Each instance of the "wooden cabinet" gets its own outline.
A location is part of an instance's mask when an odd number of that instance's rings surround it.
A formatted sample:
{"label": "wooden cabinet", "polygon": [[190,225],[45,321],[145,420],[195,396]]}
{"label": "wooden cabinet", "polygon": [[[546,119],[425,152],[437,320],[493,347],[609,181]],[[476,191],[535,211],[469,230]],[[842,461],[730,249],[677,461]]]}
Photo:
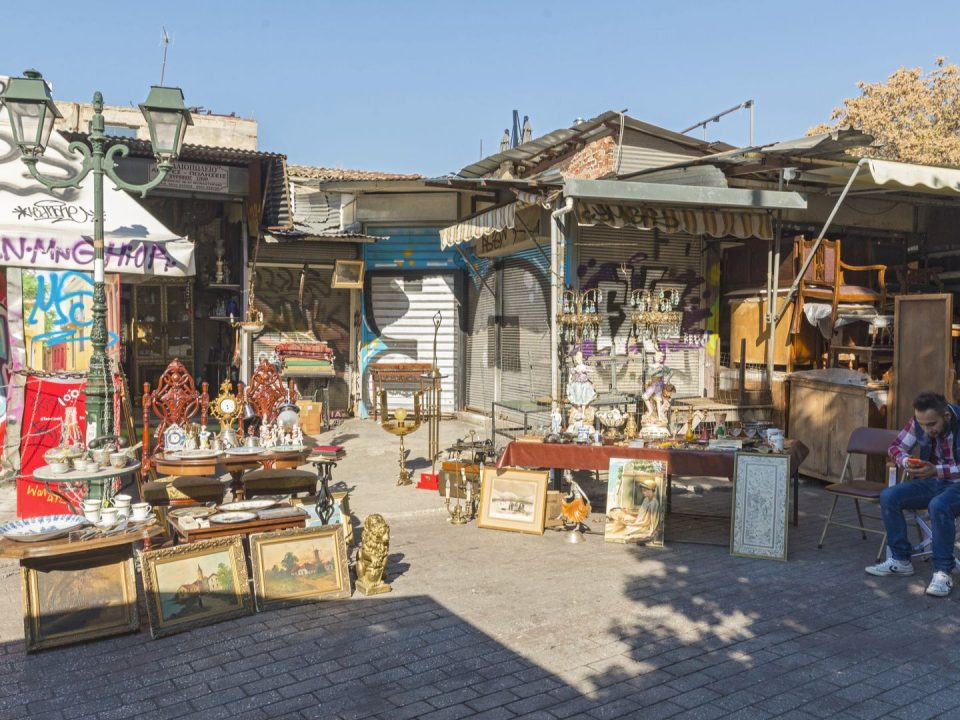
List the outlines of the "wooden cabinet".
{"label": "wooden cabinet", "polygon": [[[876,406],[867,396],[868,387],[830,383],[807,377],[793,375],[790,380],[790,401],[788,437],[801,441],[811,450],[800,471],[806,475],[830,482],[839,482],[845,458],[847,442],[852,431],[858,427],[884,427],[883,417]],[[850,458],[853,478],[863,478],[868,469],[863,455],[854,455]],[[871,476],[877,471],[871,458],[870,472]],[[881,459],[878,466],[881,475],[883,464]]]}
{"label": "wooden cabinet", "polygon": [[[730,347],[731,363],[735,365],[740,362],[741,341],[746,340],[745,362],[751,364],[765,364],[769,329],[765,318],[766,310],[766,299],[753,292],[735,292],[727,295],[730,315]],[[774,364],[780,366],[790,365],[791,328],[796,305],[792,305],[776,325]],[[817,330],[804,319],[800,325],[800,330],[795,342],[794,364],[806,365],[813,364],[817,342]],[[785,288],[780,294],[778,302],[782,304],[786,292]]]}
{"label": "wooden cabinet", "polygon": [[133,287],[133,316],[132,323],[134,382],[131,392],[134,398],[140,398],[144,382],[149,382],[153,386],[170,361],[178,357],[191,373],[195,372],[194,365],[194,323],[193,288],[191,280],[137,285]]}

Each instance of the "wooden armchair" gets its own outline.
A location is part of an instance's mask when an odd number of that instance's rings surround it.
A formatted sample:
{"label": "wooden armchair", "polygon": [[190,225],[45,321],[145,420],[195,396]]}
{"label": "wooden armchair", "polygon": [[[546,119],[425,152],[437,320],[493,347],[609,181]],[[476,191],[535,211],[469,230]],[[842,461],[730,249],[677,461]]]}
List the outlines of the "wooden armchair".
{"label": "wooden armchair", "polygon": [[[155,460],[164,449],[164,432],[172,423],[185,427],[199,413],[200,424],[206,425],[209,400],[207,382],[202,383],[201,392],[197,391],[193,378],[179,359],[173,359],[161,376],[155,389],[151,390],[149,382],[144,384],[143,407],[142,463],[141,470],[143,480],[156,475]],[[223,486],[217,478],[165,476],[151,482],[145,482],[140,486],[143,500],[157,506],[211,500],[222,500]],[[151,433],[151,415],[157,418],[156,429]]]}
{"label": "wooden armchair", "polygon": [[[798,334],[803,315],[803,305],[809,300],[831,303],[831,330],[835,327],[838,314],[838,307],[843,304],[873,305],[882,313],[886,298],[885,265],[853,266],[842,261],[840,240],[823,240],[799,285],[793,332]],[[846,284],[844,273],[846,270],[876,272],[879,290],[864,286]],[[812,251],[815,240],[809,240],[799,235],[794,241],[794,256],[796,260],[798,273]]]}

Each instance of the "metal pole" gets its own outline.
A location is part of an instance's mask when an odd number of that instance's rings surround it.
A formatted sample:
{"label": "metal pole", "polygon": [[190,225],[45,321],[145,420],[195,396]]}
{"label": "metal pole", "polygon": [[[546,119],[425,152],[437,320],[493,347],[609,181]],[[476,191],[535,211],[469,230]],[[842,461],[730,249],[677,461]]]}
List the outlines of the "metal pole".
{"label": "metal pole", "polygon": [[91,338],[93,350],[89,366],[86,388],[87,438],[88,443],[96,437],[112,435],[112,412],[114,391],[109,360],[105,352],[108,338],[104,267],[104,235],[103,180],[104,134],[103,101],[102,94],[98,91],[94,96],[90,138],[94,187],[94,281]]}

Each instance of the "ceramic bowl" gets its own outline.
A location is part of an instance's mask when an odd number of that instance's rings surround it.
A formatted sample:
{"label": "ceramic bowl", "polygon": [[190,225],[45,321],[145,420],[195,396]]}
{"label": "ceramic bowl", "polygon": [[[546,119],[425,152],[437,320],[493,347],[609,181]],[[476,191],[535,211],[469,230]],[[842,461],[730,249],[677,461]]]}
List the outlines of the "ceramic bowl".
{"label": "ceramic bowl", "polygon": [[111,466],[118,469],[125,467],[128,462],[128,457],[125,453],[119,452],[109,454],[109,461]]}
{"label": "ceramic bowl", "polygon": [[47,465],[49,472],[53,474],[63,474],[69,471],[70,467],[69,463],[65,462],[58,461],[52,462]]}

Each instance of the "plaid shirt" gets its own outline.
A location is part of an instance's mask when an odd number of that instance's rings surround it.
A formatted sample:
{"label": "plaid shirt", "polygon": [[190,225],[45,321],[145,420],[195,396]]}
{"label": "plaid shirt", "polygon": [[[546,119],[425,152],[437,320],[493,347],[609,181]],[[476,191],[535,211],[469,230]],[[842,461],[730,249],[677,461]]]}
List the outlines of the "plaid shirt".
{"label": "plaid shirt", "polygon": [[[936,468],[936,477],[954,482],[960,481],[960,466],[957,462],[953,451],[956,422],[951,422],[950,426],[945,433],[932,441],[933,449],[933,457],[931,461]],[[911,418],[888,449],[888,456],[900,467],[906,467],[906,462],[910,455],[912,449],[918,445],[917,435],[915,430],[916,418]]]}

